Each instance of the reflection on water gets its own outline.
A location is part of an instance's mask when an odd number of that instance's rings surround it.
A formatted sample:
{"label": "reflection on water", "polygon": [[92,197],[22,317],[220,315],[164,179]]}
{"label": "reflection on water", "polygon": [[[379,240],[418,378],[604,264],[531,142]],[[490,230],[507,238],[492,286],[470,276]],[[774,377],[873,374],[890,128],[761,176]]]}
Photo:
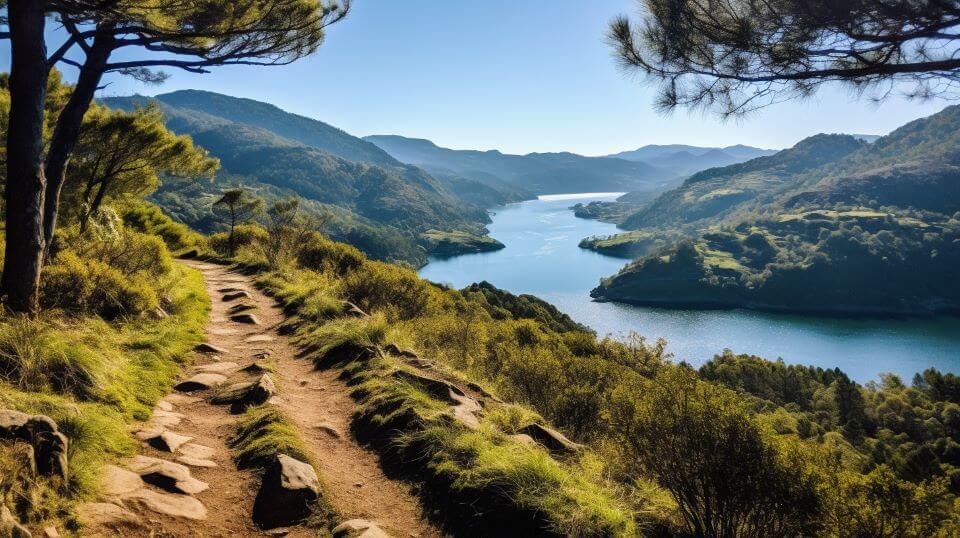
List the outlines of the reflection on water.
{"label": "reflection on water", "polygon": [[578,248],[579,240],[590,235],[608,235],[618,232],[613,225],[578,218],[568,209],[573,203],[615,199],[616,193],[547,196],[538,200],[514,204],[495,210],[490,234],[507,246],[495,252],[466,255],[444,260],[433,260],[419,272],[424,278],[461,287],[483,280],[515,293],[530,293],[547,300],[578,321],[591,327],[600,334],[622,335],[634,331],[649,338],[664,337],[676,359],[699,365],[725,348],[794,363],[811,364],[827,368],[838,367],[863,383],[882,372],[895,372],[909,381],[914,373],[932,365],[944,371],[960,372],[960,317],[944,317],[933,319],[842,319],[754,312],[741,310],[677,310],[591,302],[589,292],[602,277],[615,273],[625,261]]}

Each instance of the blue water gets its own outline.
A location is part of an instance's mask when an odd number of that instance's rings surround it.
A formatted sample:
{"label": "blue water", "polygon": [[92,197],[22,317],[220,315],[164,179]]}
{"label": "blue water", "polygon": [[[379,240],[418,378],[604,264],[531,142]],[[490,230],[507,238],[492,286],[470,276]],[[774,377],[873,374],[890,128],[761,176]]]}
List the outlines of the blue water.
{"label": "blue water", "polygon": [[615,273],[626,261],[577,248],[580,239],[593,235],[608,235],[618,232],[612,224],[576,218],[568,207],[579,202],[614,199],[618,194],[585,194],[548,197],[496,209],[490,229],[491,235],[507,245],[503,250],[432,261],[419,272],[424,278],[461,287],[483,280],[515,293],[530,293],[545,299],[601,335],[621,336],[634,331],[650,339],[664,337],[675,360],[685,360],[697,366],[726,348],[771,359],[782,358],[787,362],[840,368],[859,381],[865,382],[884,372],[898,373],[909,383],[914,373],[932,366],[944,371],[960,372],[960,317],[942,317],[931,319],[844,319],[761,313],[743,310],[676,310],[592,302],[588,293],[602,277]]}

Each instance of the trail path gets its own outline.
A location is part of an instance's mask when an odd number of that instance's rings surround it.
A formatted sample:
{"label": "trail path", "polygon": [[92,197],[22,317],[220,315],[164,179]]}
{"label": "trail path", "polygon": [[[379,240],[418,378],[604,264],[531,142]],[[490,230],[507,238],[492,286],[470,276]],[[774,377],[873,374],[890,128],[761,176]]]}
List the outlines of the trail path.
{"label": "trail path", "polygon": [[[202,272],[213,305],[205,341],[219,351],[199,354],[193,368],[185,373],[184,380],[198,374],[222,375],[224,384],[255,380],[255,375],[241,370],[263,352],[269,353],[277,368],[273,375],[279,392],[270,403],[279,406],[296,426],[307,445],[331,503],[344,519],[361,518],[371,520],[395,538],[443,536],[427,519],[411,485],[386,477],[375,454],[359,445],[350,435],[349,424],[356,405],[334,370],[316,371],[309,360],[299,358],[289,337],[278,334],[277,328],[285,317],[275,301],[255,288],[252,277],[232,272],[228,267],[192,260],[184,263]],[[162,400],[150,421],[142,426],[137,434],[142,440],[164,430],[191,438],[186,446],[173,452],[155,449],[151,444],[163,447],[163,438],[145,441],[138,456],[120,466],[108,468],[102,499],[83,508],[91,536],[139,535],[148,532],[156,536],[261,536],[266,534],[255,526],[250,516],[259,481],[254,473],[236,469],[226,442],[236,429],[237,416],[230,414],[228,406],[213,405],[209,401],[214,389],[172,394]],[[144,455],[164,461],[185,463],[191,478],[210,487],[190,494],[162,489],[152,484],[143,484],[138,474],[145,464]],[[232,318],[231,308],[241,302],[256,307],[245,312],[253,315],[258,323],[241,323]],[[313,530],[292,527],[288,536],[312,536]],[[245,297],[224,301],[224,295],[244,291]],[[204,486],[181,480],[188,490],[198,490]]]}

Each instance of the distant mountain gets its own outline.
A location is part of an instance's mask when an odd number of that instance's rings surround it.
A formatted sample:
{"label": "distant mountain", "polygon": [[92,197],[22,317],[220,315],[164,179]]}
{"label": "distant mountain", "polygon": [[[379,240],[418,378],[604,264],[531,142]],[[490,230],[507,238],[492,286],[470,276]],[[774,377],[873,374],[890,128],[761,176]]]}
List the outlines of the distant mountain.
{"label": "distant mountain", "polygon": [[861,135],[817,135],[775,155],[694,174],[678,188],[663,194],[623,221],[625,227],[638,230],[610,238],[592,238],[583,242],[583,248],[642,256],[591,292],[597,299],[667,306],[743,307],[768,310],[866,314],[931,314],[960,311],[960,288],[956,284],[956,267],[960,266],[960,224],[956,217],[960,208],[960,106],[951,106],[932,116],[909,123],[868,144]]}
{"label": "distant mountain", "polygon": [[504,154],[498,151],[456,150],[440,147],[428,140],[408,138],[394,135],[374,135],[364,139],[377,145],[399,161],[423,167],[432,173],[444,172],[457,174],[491,186],[506,184],[531,191],[535,194],[551,194],[581,192],[651,190],[671,181],[674,175],[648,164],[607,157],[587,157],[571,153],[533,153],[525,155]]}
{"label": "distant mountain", "polygon": [[669,145],[649,145],[633,150],[610,155],[610,157],[646,163],[657,167],[677,176],[685,177],[702,170],[739,163],[755,158],[775,154],[776,150],[761,149],[743,145],[736,145],[723,148],[715,148],[694,146],[679,144]]}
{"label": "distant mountain", "polygon": [[[381,246],[395,244],[403,254],[398,258],[417,264],[425,262],[423,251],[415,248],[421,234],[429,230],[450,231],[483,234],[489,218],[485,211],[458,198],[424,170],[398,162],[374,145],[321,122],[284,112],[268,104],[206,92],[185,91],[148,98],[140,96],[108,98],[101,100],[106,106],[127,109],[154,101],[161,107],[171,131],[191,135],[195,142],[222,160],[222,169],[216,181],[199,193],[192,187],[181,195],[162,188],[158,199],[172,214],[197,216],[206,213],[190,206],[210,203],[210,197],[226,185],[244,184],[270,197],[296,194],[316,203],[340,208],[333,214],[343,220],[333,225],[340,239],[347,239],[377,258],[392,259],[397,253],[386,252]],[[357,227],[366,230],[366,236],[356,237]],[[205,222],[187,222],[202,229]]]}
{"label": "distant mountain", "polygon": [[796,175],[834,161],[862,148],[866,144],[849,135],[816,135],[800,142],[793,147],[771,155],[732,165],[704,170],[688,178],[681,186],[662,194],[622,223],[625,229],[637,229],[653,226],[667,226],[691,223],[699,220],[715,218],[762,194],[793,185],[796,180]]}

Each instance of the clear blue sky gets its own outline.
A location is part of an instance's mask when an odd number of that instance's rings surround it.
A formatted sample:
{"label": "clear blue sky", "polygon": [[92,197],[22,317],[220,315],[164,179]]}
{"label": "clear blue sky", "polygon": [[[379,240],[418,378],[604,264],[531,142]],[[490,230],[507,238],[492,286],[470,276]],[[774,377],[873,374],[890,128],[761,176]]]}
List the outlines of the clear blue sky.
{"label": "clear blue sky", "polygon": [[[131,79],[112,77],[103,95],[154,94],[192,87],[271,102],[286,110],[326,121],[355,135],[394,134],[431,139],[444,147],[500,150],[514,153],[567,150],[591,155],[611,153],[653,143],[682,143],[716,146],[738,144],[782,148],[818,132],[883,134],[910,120],[937,112],[948,104],[942,101],[919,103],[893,99],[878,106],[858,101],[847,89],[833,88],[806,102],[776,105],[744,120],[725,123],[712,116],[682,112],[661,116],[652,107],[654,91],[618,71],[604,38],[607,22],[617,14],[634,11],[633,0],[487,0],[480,2],[432,0],[355,0],[352,15],[330,29],[327,40],[316,55],[284,68],[224,67],[204,76],[170,70],[171,78],[162,86],[144,86]],[[69,78],[74,69],[63,67]]]}

